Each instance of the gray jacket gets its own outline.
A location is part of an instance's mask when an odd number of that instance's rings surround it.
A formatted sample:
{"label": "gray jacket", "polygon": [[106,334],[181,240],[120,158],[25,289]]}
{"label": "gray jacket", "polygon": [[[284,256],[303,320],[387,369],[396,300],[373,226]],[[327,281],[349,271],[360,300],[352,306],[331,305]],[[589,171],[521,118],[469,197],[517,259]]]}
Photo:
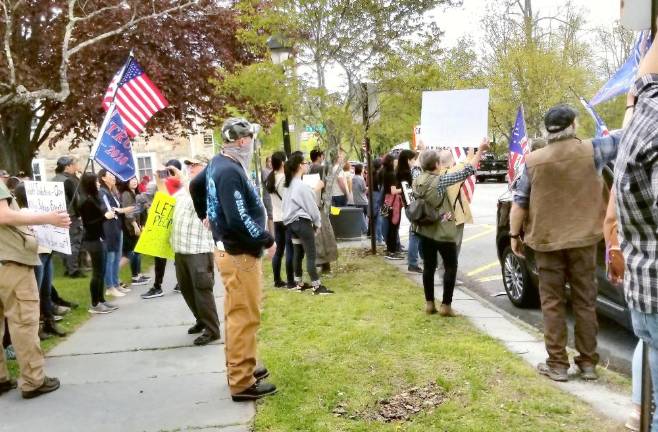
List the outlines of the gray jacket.
{"label": "gray jacket", "polygon": [[320,212],[316,203],[314,191],[309,186],[303,183],[300,178],[293,178],[289,186],[285,191],[283,198],[283,224],[288,225],[302,217],[311,221],[315,227],[321,227],[321,219]]}

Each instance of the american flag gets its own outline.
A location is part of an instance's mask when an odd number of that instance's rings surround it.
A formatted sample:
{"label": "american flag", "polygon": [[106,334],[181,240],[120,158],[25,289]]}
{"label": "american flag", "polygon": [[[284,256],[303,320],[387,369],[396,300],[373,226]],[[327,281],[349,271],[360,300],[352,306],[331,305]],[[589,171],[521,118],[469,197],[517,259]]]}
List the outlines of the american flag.
{"label": "american flag", "polygon": [[[469,176],[464,182],[461,187],[461,191],[464,195],[469,203],[471,203],[475,188],[476,180],[475,176]],[[456,162],[460,163],[465,161],[467,153],[466,149],[458,147],[451,147],[451,151]]]}
{"label": "american flag", "polygon": [[508,172],[509,182],[512,183],[520,172],[520,168],[525,162],[525,157],[529,149],[527,144],[528,142],[522,107],[519,106],[515,123],[511,133],[511,137],[509,145]]}
{"label": "american flag", "polygon": [[136,60],[131,55],[127,63],[113,78],[103,98],[103,108],[107,111],[114,102],[131,138],[135,137],[143,130],[145,125],[155,113],[167,107],[169,103],[158,89],[144,72]]}
{"label": "american flag", "polygon": [[594,120],[596,129],[595,133],[595,137],[600,137],[609,135],[609,131],[607,126],[601,118],[588,101],[585,100],[582,96],[578,96],[580,101],[586,110]]}

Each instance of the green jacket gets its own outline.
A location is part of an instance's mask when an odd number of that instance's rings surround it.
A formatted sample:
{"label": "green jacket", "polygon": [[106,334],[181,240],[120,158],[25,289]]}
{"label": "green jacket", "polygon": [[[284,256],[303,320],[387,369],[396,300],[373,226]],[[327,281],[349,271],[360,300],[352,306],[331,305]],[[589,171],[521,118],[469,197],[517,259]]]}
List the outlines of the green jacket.
{"label": "green jacket", "polygon": [[438,185],[441,175],[429,172],[423,172],[413,181],[413,190],[416,197],[424,200],[431,207],[439,210],[440,215],[439,220],[430,225],[412,225],[412,230],[417,234],[441,242],[455,242],[457,233],[456,229],[453,205],[448,197],[447,191],[440,198],[438,192]]}

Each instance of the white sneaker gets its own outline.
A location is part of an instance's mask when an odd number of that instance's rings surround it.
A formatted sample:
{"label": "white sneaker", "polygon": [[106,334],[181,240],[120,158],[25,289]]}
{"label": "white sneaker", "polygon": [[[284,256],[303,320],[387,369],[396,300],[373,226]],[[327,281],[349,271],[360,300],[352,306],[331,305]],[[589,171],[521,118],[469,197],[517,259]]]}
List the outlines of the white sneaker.
{"label": "white sneaker", "polygon": [[107,296],[120,297],[124,297],[126,294],[120,291],[115,287],[110,287],[112,288],[107,289],[105,293]]}
{"label": "white sneaker", "polygon": [[107,314],[112,312],[115,310],[108,308],[104,303],[100,303],[95,306],[89,308],[88,312],[94,314]]}
{"label": "white sneaker", "polygon": [[116,289],[120,292],[126,294],[132,291],[131,289],[120,286],[116,287]]}

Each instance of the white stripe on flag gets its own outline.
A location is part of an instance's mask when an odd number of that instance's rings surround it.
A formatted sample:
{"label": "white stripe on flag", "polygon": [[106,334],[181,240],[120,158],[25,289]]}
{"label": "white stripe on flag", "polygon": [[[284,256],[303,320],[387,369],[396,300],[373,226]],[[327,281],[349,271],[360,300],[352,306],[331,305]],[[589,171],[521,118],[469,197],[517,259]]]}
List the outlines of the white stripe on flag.
{"label": "white stripe on flag", "polygon": [[151,98],[144,90],[139,83],[137,78],[128,83],[129,88],[133,91],[137,100],[151,116],[159,110]]}
{"label": "white stripe on flag", "polygon": [[146,123],[149,118],[141,111],[134,104],[130,95],[123,86],[117,94],[120,106],[124,109],[132,113],[135,123],[140,126]]}
{"label": "white stripe on flag", "polygon": [[159,109],[164,109],[168,103],[164,98],[157,88],[147,76],[142,75],[136,79],[142,86],[146,88],[151,95],[153,101],[158,105]]}

